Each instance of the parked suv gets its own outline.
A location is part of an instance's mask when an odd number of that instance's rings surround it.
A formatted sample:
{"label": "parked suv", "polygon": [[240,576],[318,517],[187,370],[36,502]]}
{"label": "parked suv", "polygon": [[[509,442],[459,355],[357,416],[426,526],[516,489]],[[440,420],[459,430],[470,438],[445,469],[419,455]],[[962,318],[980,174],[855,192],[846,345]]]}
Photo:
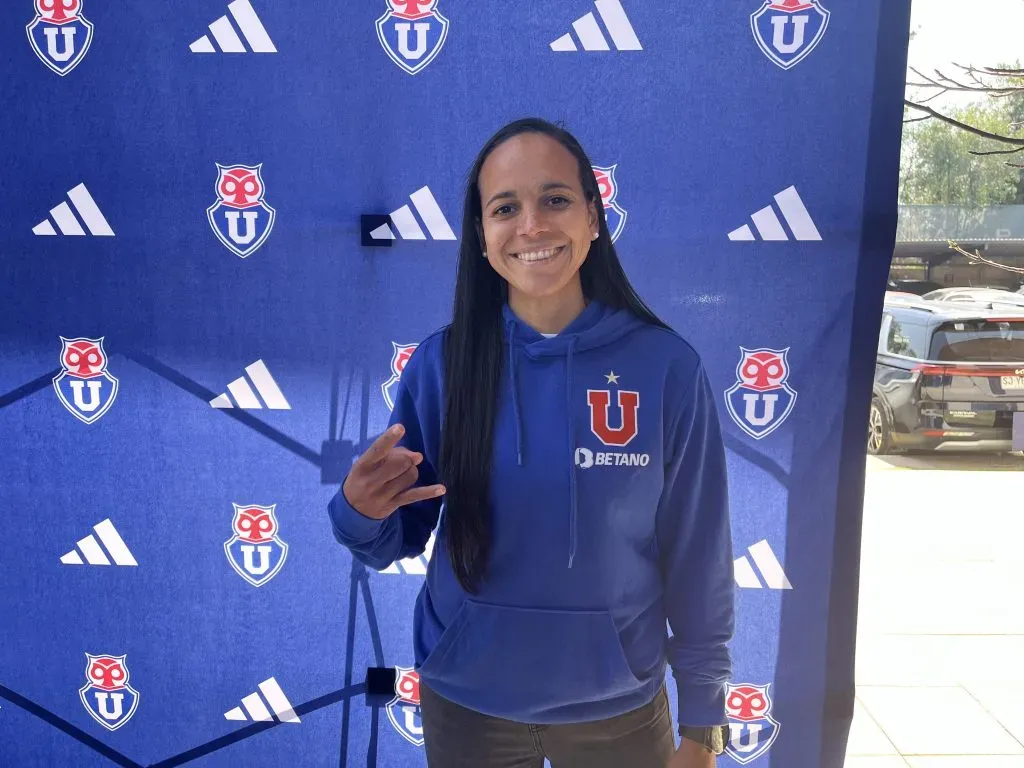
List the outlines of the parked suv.
{"label": "parked suv", "polygon": [[887,292],[879,337],[868,431],[868,453],[878,455],[910,450],[1009,452],[1012,448],[1014,412],[1024,412],[1024,309],[994,309],[983,303],[912,300]]}

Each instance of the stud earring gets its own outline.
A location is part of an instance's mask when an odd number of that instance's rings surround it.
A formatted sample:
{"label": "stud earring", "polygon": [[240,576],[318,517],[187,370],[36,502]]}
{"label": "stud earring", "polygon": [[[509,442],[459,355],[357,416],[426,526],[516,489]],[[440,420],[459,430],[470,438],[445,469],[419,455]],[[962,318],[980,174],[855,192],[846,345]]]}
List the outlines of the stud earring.
{"label": "stud earring", "polygon": [[488,252],[484,251],[482,253],[483,258],[486,260],[488,257],[487,253]]}
{"label": "stud earring", "polygon": [[592,239],[597,239],[599,236],[599,232],[595,232]]}

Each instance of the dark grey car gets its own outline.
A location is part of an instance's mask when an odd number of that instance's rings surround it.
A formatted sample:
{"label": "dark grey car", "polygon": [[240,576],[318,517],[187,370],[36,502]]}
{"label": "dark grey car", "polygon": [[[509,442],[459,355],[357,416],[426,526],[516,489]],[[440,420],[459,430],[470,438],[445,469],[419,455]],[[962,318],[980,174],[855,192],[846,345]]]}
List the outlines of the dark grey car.
{"label": "dark grey car", "polygon": [[996,308],[987,303],[930,301],[887,293],[879,337],[868,433],[868,453],[879,455],[909,450],[1007,452],[1012,450],[1014,414],[1019,412],[1017,428],[1024,437],[1024,308]]}

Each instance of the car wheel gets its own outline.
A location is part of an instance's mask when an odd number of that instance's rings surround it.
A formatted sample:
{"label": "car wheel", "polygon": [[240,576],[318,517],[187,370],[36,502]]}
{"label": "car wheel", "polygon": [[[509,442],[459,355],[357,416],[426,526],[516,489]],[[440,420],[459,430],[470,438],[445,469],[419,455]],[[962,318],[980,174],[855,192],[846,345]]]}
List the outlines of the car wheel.
{"label": "car wheel", "polygon": [[889,422],[883,404],[876,398],[872,398],[869,417],[867,450],[870,455],[885,455],[893,452],[892,447]]}

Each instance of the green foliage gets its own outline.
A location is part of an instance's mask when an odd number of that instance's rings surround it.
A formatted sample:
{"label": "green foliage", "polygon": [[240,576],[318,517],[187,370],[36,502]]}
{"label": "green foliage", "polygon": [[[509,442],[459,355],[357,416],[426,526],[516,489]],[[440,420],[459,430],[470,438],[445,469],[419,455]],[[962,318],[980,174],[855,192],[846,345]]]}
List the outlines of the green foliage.
{"label": "green foliage", "polygon": [[[1014,149],[1012,145],[981,137],[939,120],[933,119],[905,124],[901,156],[899,200],[901,204],[954,204],[980,206],[999,204],[1024,204],[1024,177],[1021,170],[1006,163],[1024,164],[1024,153],[978,156],[969,152]],[[1024,139],[1024,131],[1011,128],[1012,123],[1024,120],[1024,93],[999,98],[987,97],[982,101],[957,109],[945,109],[931,106],[957,120],[990,133]],[[1022,78],[1003,78],[999,85],[1022,85]],[[906,108],[905,118],[920,117],[923,113]]]}

